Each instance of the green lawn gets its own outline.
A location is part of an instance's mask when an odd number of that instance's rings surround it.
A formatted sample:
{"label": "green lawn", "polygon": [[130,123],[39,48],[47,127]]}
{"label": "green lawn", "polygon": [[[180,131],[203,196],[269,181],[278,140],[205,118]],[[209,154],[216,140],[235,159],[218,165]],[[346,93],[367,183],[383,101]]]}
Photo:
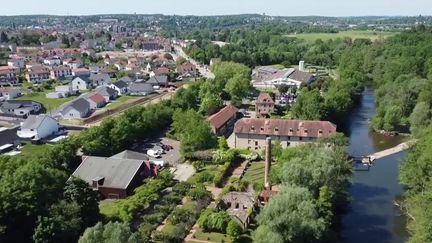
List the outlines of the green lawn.
{"label": "green lawn", "polygon": [[203,232],[201,228],[198,228],[198,229],[195,234],[195,238],[199,240],[215,242],[216,243],[220,243],[224,242],[228,243],[231,242],[231,241],[228,236],[225,235],[225,234],[213,232]]}
{"label": "green lawn", "polygon": [[117,202],[121,201],[123,199],[118,199],[120,200],[109,200],[101,201],[99,204],[100,214],[109,219],[116,218],[118,215],[118,209]]}
{"label": "green lawn", "polygon": [[52,99],[46,98],[46,94],[53,91],[47,91],[45,92],[30,93],[16,99],[19,100],[30,100],[38,102],[42,104],[47,111],[51,111],[56,109],[57,108],[61,105],[76,98],[75,96],[68,97],[66,98]]}
{"label": "green lawn", "polygon": [[264,181],[264,170],[265,164],[262,162],[252,162],[250,166],[247,170],[243,178],[243,180],[248,181],[254,183],[254,182],[263,183]]}
{"label": "green lawn", "polygon": [[117,99],[107,106],[105,107],[108,109],[113,109],[118,107],[124,104],[133,100],[136,100],[141,98],[143,97],[132,96],[128,96],[122,95],[124,96],[121,96]]}
{"label": "green lawn", "polygon": [[368,38],[374,41],[378,39],[383,39],[397,34],[397,32],[390,32],[370,31],[340,31],[342,32],[334,33],[306,33],[296,34],[286,35],[290,37],[295,37],[301,39],[303,39],[309,42],[313,42],[317,40],[318,39],[325,41],[332,39],[349,37],[353,39],[366,38]]}
{"label": "green lawn", "polygon": [[23,147],[21,150],[21,154],[18,155],[21,156],[25,158],[28,158],[37,156],[41,155],[45,153],[50,149],[52,145],[46,144],[40,145],[36,145],[29,143],[25,143],[24,145],[23,143]]}

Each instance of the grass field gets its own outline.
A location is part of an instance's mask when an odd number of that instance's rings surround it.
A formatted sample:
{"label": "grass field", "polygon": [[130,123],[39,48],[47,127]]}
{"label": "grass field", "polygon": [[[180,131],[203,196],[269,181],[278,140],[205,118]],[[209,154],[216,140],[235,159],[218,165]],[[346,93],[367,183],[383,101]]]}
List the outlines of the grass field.
{"label": "grass field", "polygon": [[215,232],[203,232],[201,228],[198,228],[198,229],[195,234],[195,238],[199,240],[205,241],[209,241],[217,243],[228,243],[232,241],[224,234]]}
{"label": "grass field", "polygon": [[46,144],[40,145],[36,145],[29,143],[25,143],[22,148],[21,150],[21,154],[19,154],[19,156],[25,158],[36,157],[42,155],[48,151],[52,146],[53,145]]}
{"label": "grass field", "polygon": [[247,170],[243,178],[243,180],[254,183],[254,182],[263,183],[264,183],[264,169],[265,165],[264,162],[252,162],[250,166]]}
{"label": "grass field", "polygon": [[47,111],[51,111],[56,109],[57,108],[61,105],[76,98],[75,96],[68,97],[66,98],[52,99],[46,98],[46,94],[51,91],[47,91],[49,92],[43,92],[31,93],[17,98],[17,100],[30,100],[38,102],[42,104]]}
{"label": "grass field", "polygon": [[105,107],[108,109],[113,109],[118,107],[124,104],[133,101],[131,100],[136,100],[141,98],[143,97],[132,96],[128,96],[122,95],[124,96],[121,96],[117,99],[113,101],[112,102],[112,103]]}
{"label": "grass field", "polygon": [[331,39],[344,38],[348,37],[353,39],[368,38],[374,41],[378,39],[383,39],[394,35],[398,33],[396,32],[389,32],[369,31],[340,31],[342,32],[334,33],[306,33],[287,35],[287,36],[291,37],[295,37],[301,39],[303,39],[309,42],[313,42],[319,39],[326,41]]}

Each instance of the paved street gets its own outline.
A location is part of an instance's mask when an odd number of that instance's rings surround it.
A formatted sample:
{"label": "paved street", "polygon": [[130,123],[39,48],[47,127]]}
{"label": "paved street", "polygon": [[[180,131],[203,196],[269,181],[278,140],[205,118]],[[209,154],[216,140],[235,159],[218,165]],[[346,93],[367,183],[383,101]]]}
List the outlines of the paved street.
{"label": "paved street", "polygon": [[[180,46],[175,45],[174,47],[177,55],[182,57],[189,61],[196,66],[199,71],[203,77],[210,79],[214,79],[215,77],[213,73],[207,68],[206,68],[193,59],[188,56],[182,49]],[[175,56],[174,58],[176,58]]]}

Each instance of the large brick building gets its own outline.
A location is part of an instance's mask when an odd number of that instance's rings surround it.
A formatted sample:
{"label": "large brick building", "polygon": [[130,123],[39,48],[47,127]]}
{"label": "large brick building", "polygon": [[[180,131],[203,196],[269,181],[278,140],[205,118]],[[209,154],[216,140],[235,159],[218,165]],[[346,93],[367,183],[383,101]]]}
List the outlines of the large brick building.
{"label": "large brick building", "polygon": [[291,146],[295,146],[315,141],[319,138],[332,136],[336,134],[336,125],[327,121],[305,121],[297,120],[275,119],[262,119],[244,118],[235,123],[232,145],[236,148],[242,148],[254,150],[261,150],[265,149],[266,143],[266,138],[269,137],[275,141],[280,141],[283,148],[286,148]]}

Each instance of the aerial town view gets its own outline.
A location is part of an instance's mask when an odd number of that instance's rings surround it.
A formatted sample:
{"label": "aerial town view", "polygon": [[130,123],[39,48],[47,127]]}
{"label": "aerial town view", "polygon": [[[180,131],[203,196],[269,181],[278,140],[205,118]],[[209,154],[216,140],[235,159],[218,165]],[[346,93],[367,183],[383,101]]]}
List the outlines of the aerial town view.
{"label": "aerial town view", "polygon": [[2,3],[0,10],[0,243],[283,243],[432,243],[432,2],[425,0],[359,0],[293,1],[289,0],[149,1],[127,0],[83,1],[28,0]]}

